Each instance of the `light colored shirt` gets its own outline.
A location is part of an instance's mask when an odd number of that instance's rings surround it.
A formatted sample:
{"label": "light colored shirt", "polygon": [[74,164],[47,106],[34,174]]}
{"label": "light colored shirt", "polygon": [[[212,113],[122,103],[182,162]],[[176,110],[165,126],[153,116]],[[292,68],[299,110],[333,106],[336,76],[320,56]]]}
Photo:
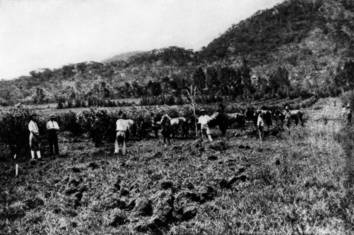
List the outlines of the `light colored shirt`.
{"label": "light colored shirt", "polygon": [[46,125],[47,130],[59,130],[59,126],[57,122],[55,121],[48,121]]}
{"label": "light colored shirt", "polygon": [[181,122],[186,122],[186,119],[183,117],[180,117],[176,118],[172,118],[170,121],[172,126],[173,125],[177,125]]}
{"label": "light colored shirt", "polygon": [[285,111],[284,114],[284,116],[287,121],[288,118],[289,120],[292,114],[291,111]]}
{"label": "light colored shirt", "polygon": [[200,116],[198,119],[198,123],[201,124],[201,128],[204,129],[204,128],[208,128],[208,122],[212,120],[212,118],[211,117],[207,115],[202,115],[204,116]]}
{"label": "light colored shirt", "polygon": [[204,125],[208,123],[212,118],[211,117],[207,115],[203,115],[202,117],[201,115],[198,119],[198,123],[202,125]]}
{"label": "light colored shirt", "polygon": [[35,134],[39,134],[39,131],[37,123],[31,120],[28,125],[28,130],[33,133]]}
{"label": "light colored shirt", "polygon": [[257,126],[260,127],[264,127],[264,121],[262,117],[261,116],[260,114],[257,119]]}
{"label": "light colored shirt", "polygon": [[123,119],[118,119],[116,123],[116,131],[127,131],[134,123],[134,121],[130,119],[127,120]]}

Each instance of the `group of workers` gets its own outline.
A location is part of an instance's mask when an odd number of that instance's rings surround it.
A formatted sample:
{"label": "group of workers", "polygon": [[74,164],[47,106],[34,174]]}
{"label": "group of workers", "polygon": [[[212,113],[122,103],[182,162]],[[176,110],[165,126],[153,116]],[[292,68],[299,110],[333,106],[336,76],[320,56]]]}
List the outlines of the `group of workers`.
{"label": "group of workers", "polygon": [[[173,125],[186,121],[184,117],[172,118],[166,114],[159,120],[153,113],[151,116],[151,127],[156,138],[158,137],[158,132],[161,127],[161,133],[163,137],[163,142],[166,144],[170,144],[170,137],[172,133]],[[124,112],[116,122],[116,137],[114,145],[114,153],[119,155],[120,151],[124,156],[126,153],[126,144],[127,134],[134,124],[133,120],[127,118],[126,114]],[[31,153],[31,159],[33,160],[37,158],[41,160],[39,129],[35,119],[35,115],[32,115],[28,124],[28,129],[30,133],[29,138],[29,145]],[[218,115],[224,112],[224,107],[221,103],[217,112],[210,116],[206,112],[205,110],[201,110],[197,122],[199,126],[200,136],[203,140],[204,135],[210,142],[213,141],[209,124]],[[58,139],[59,124],[55,119],[55,115],[52,115],[46,124],[47,133],[50,155],[53,156],[59,154]],[[264,137],[265,119],[266,111],[262,110],[255,111],[256,119],[256,126],[258,131],[259,139],[262,141]],[[289,106],[286,106],[283,112],[285,124],[288,128],[290,125],[290,120],[294,114],[290,111]],[[348,124],[351,124],[352,112],[349,104],[343,108],[343,114]]]}
{"label": "group of workers", "polygon": [[[29,144],[31,155],[31,159],[35,161],[36,157],[41,160],[40,142],[39,133],[39,129],[37,123],[35,119],[35,115],[31,115],[30,120],[28,124],[29,136]],[[48,121],[47,120],[46,126],[48,137],[48,141],[50,153],[51,156],[58,155],[59,155],[58,136],[59,127],[58,123],[55,119],[55,115],[52,115]]]}

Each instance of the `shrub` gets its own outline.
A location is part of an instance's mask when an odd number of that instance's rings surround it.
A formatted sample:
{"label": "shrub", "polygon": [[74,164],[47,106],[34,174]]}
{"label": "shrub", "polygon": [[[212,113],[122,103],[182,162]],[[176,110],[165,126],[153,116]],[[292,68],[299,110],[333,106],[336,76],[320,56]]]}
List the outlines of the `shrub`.
{"label": "shrub", "polygon": [[88,100],[78,99],[80,98],[74,99],[66,100],[62,98],[57,100],[57,109],[71,108],[92,107],[118,107],[131,106],[135,104],[134,102],[130,102],[122,101],[122,102],[111,100],[103,99],[99,99],[94,97],[90,97]]}
{"label": "shrub", "polygon": [[76,137],[81,135],[83,132],[83,130],[79,124],[75,113],[71,111],[69,112],[64,114],[59,117],[59,120],[58,120],[62,130],[69,131],[72,135]]}
{"label": "shrub", "polygon": [[168,110],[167,113],[169,116],[173,118],[181,116],[181,115],[176,108],[175,108]]}
{"label": "shrub", "polygon": [[[29,154],[29,148],[28,141],[29,135],[28,126],[29,119],[32,113],[26,109],[14,109],[9,112],[5,113],[0,122],[0,141],[6,144],[10,150],[11,154],[15,154],[15,153],[19,156],[23,156]],[[40,128],[44,125],[39,125]],[[42,127],[39,131],[41,132]]]}
{"label": "shrub", "polygon": [[90,111],[86,111],[81,114],[78,118],[78,124],[83,132],[88,133],[89,137],[92,139],[96,146],[102,145],[103,139],[108,141],[113,142],[115,138],[115,123],[119,115],[112,113],[109,114],[106,110],[98,110],[91,109]]}

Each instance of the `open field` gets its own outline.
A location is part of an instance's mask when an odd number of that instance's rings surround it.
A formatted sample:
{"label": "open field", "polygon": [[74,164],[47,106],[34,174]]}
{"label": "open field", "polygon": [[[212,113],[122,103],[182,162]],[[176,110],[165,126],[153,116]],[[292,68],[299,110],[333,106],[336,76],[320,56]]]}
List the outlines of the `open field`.
{"label": "open field", "polygon": [[6,162],[1,162],[0,197],[0,233],[17,234],[127,234],[131,233],[174,234],[233,234],[238,233],[267,234],[292,234],[296,233],[335,234],[347,234],[353,232],[354,212],[350,185],[352,140],[348,133],[345,143],[339,133],[344,132],[340,117],[341,103],[336,99],[322,99],[306,110],[310,118],[304,127],[292,127],[291,131],[267,136],[265,141],[260,143],[254,135],[248,135],[237,130],[231,131],[226,138],[219,138],[213,143],[176,140],[173,145],[166,148],[157,140],[149,140],[128,143],[128,156],[113,156],[113,146],[108,144],[97,149],[88,139],[73,138],[66,134],[60,136],[61,157],[54,160],[46,159],[35,164],[25,163],[21,164],[19,178],[13,178],[13,165]]}

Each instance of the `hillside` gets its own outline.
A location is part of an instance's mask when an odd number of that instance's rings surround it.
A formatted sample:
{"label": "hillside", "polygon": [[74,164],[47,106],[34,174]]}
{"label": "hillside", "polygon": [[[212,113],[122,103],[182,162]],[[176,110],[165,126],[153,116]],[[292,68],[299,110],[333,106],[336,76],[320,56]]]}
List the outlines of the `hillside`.
{"label": "hillside", "polygon": [[[77,97],[86,98],[93,95],[105,98],[115,99],[125,97],[140,97],[157,93],[147,91],[150,81],[157,82],[159,87],[162,81],[168,81],[167,88],[159,88],[162,92],[169,93],[186,84],[198,82],[202,91],[215,84],[214,94],[234,94],[247,89],[256,97],[262,97],[267,93],[279,93],[284,96],[289,95],[289,91],[297,95],[305,91],[317,94],[335,94],[342,84],[348,84],[340,74],[343,64],[354,57],[353,49],[354,21],[354,3],[350,0],[290,0],[278,5],[271,9],[260,11],[248,19],[232,26],[222,35],[214,40],[200,51],[196,52],[177,47],[164,48],[145,52],[136,52],[119,55],[101,63],[97,62],[86,62],[64,66],[60,69],[36,71],[31,72],[31,76],[21,77],[11,81],[0,81],[0,103],[33,102],[47,102],[54,101],[61,97]],[[233,71],[246,61],[248,68],[242,71]],[[217,84],[224,84],[223,89]],[[351,74],[345,71],[341,74]],[[248,81],[252,77],[252,81]]]}
{"label": "hillside", "polygon": [[16,102],[36,102],[37,96],[43,96],[43,102],[51,102],[55,100],[59,97],[82,97],[99,96],[106,91],[109,93],[109,98],[135,97],[139,97],[141,94],[132,88],[143,87],[150,81],[155,81],[170,76],[187,77],[192,71],[192,64],[193,52],[175,47],[170,47],[148,52],[142,52],[129,57],[128,61],[115,61],[102,63],[93,61],[74,64],[66,65],[61,68],[52,70],[46,69],[39,71],[32,71],[29,76],[23,76],[14,80],[4,81],[0,81],[0,97],[4,100]]}
{"label": "hillside", "polygon": [[331,76],[336,70],[339,63],[353,57],[354,11],[354,2],[349,0],[289,0],[271,9],[257,12],[254,16],[231,27],[222,35],[213,41],[201,51],[202,57],[209,61],[228,60],[232,63],[239,57],[246,58],[252,66],[255,73],[259,75],[266,73],[275,67],[281,65],[287,68],[290,72],[290,77],[301,82],[309,78],[313,81],[317,79],[321,82]]}

